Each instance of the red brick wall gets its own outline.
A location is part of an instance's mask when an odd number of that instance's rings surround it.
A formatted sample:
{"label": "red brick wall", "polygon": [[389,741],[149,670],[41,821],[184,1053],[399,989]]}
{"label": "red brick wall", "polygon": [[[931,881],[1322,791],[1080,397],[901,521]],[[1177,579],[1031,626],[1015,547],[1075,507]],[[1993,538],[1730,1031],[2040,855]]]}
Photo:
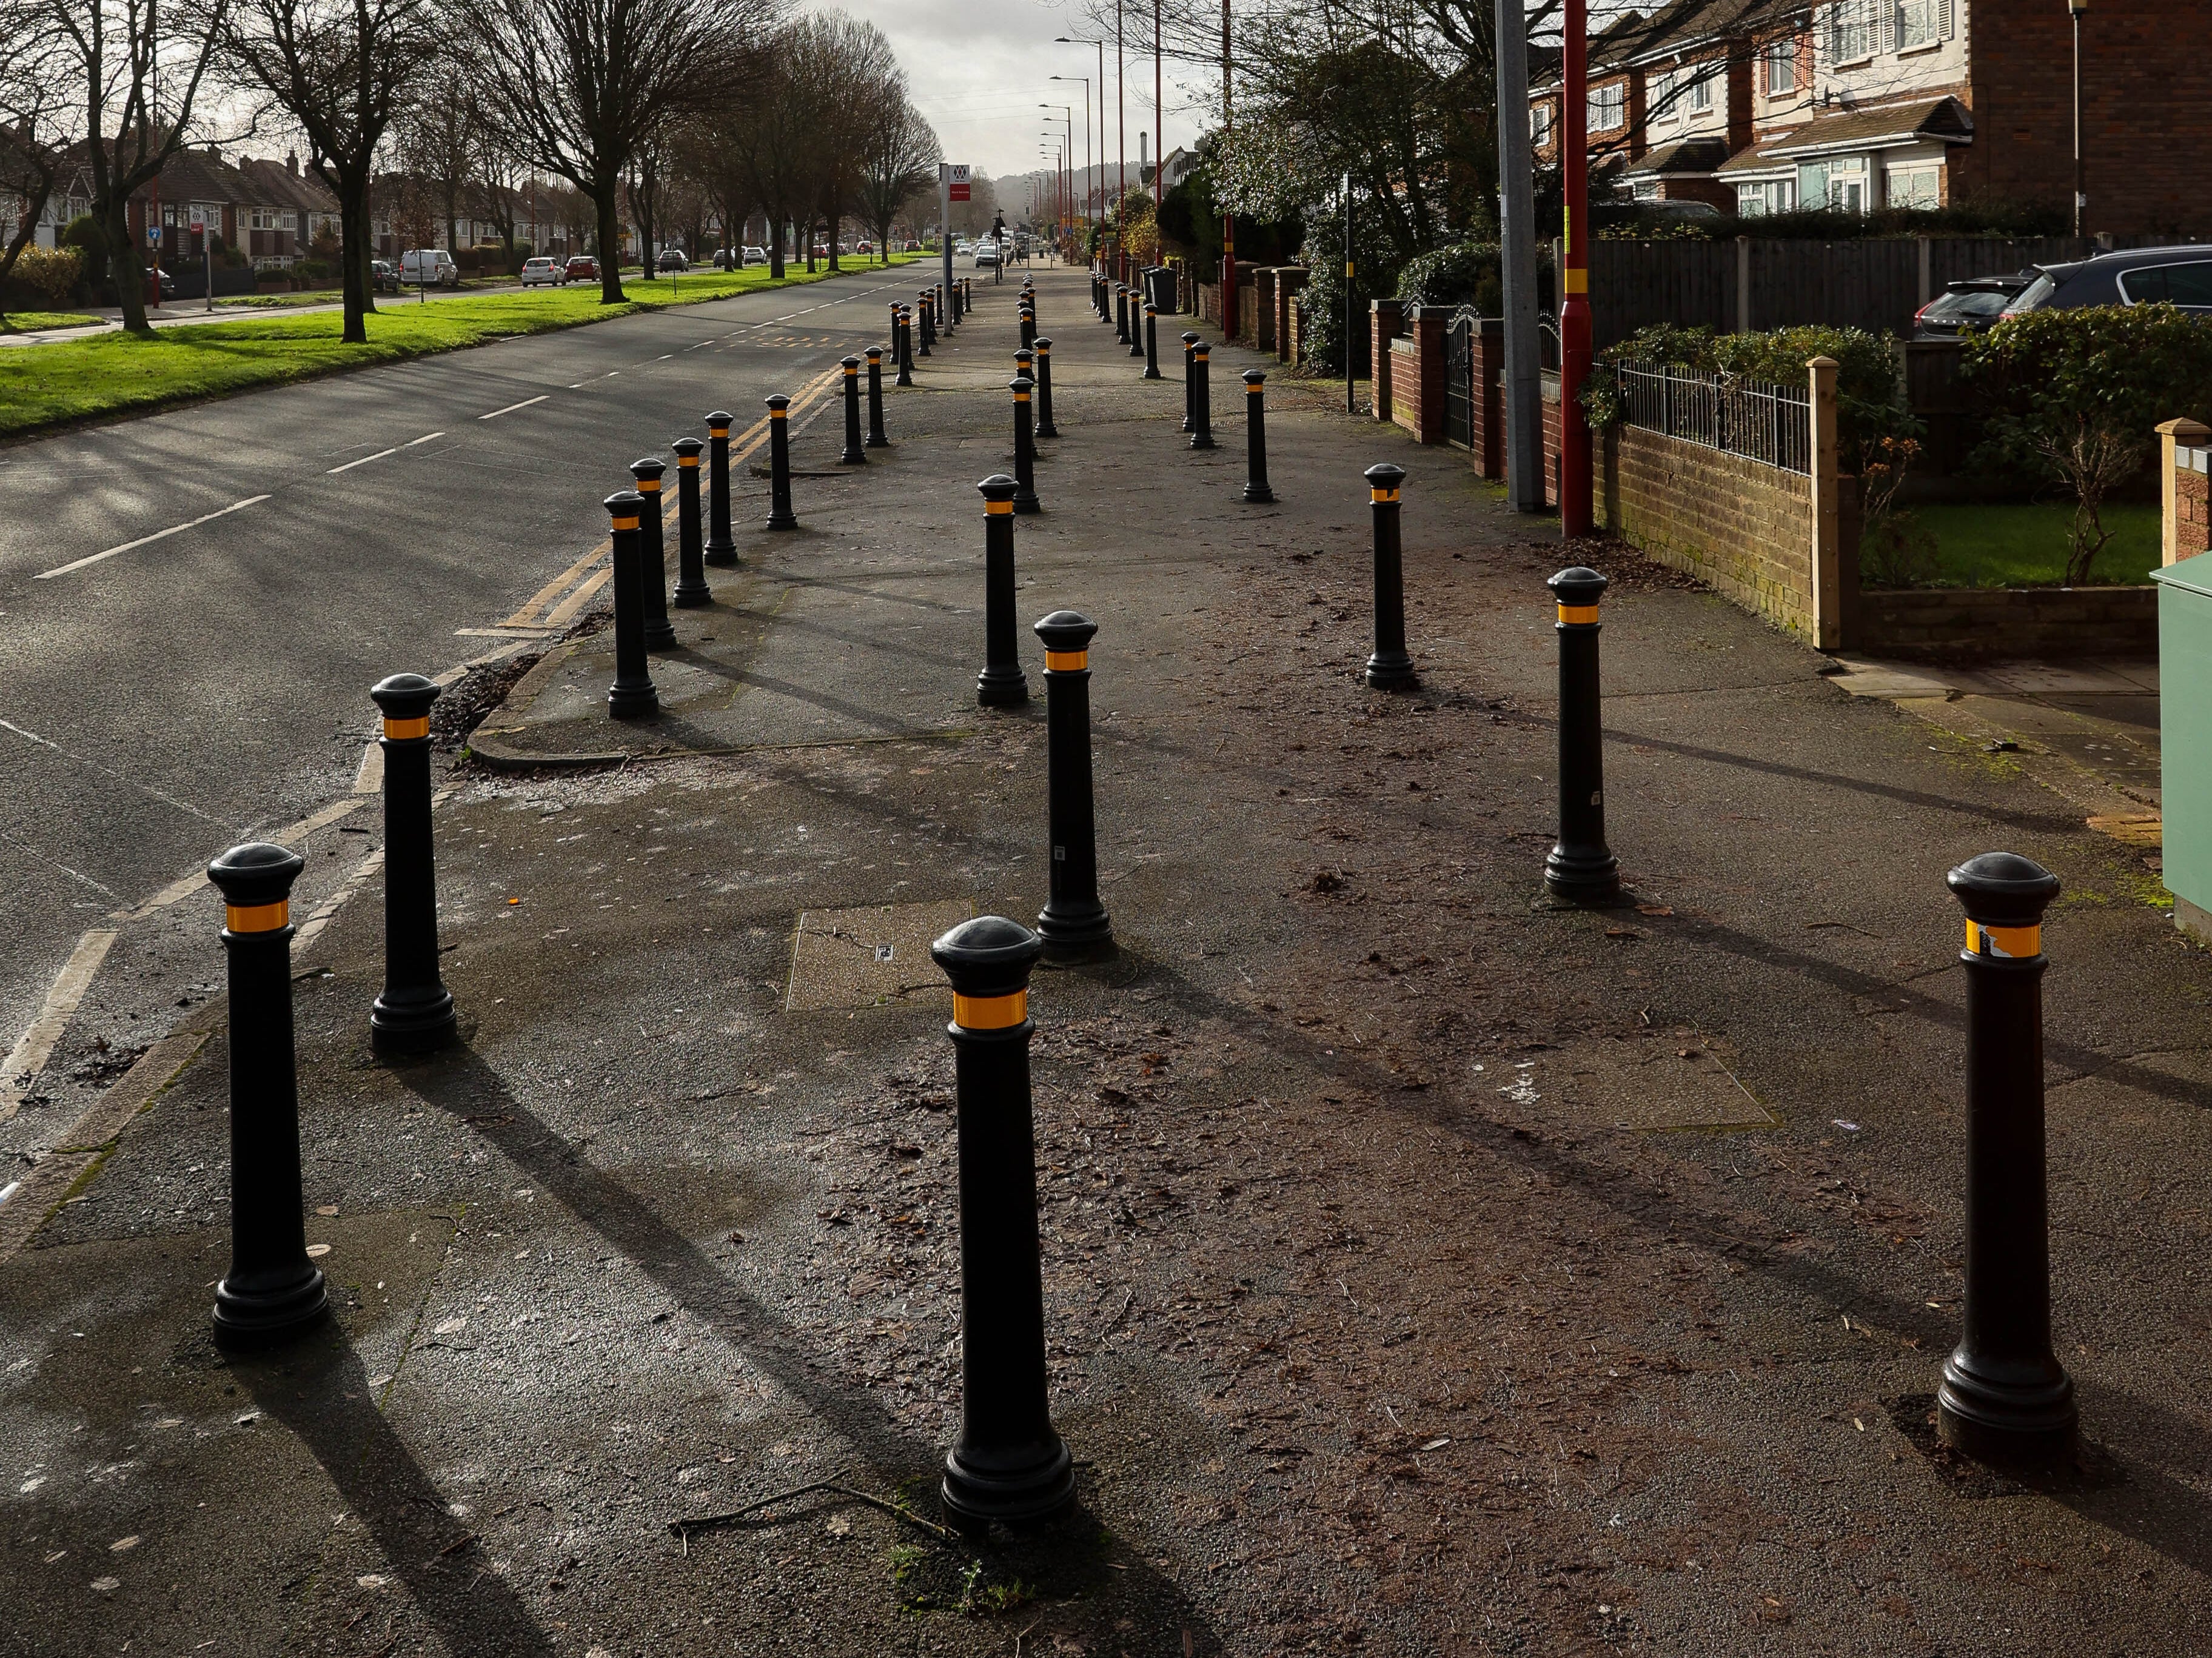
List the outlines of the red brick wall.
{"label": "red brick wall", "polygon": [[[2147,0],[2098,0],[2084,15],[2082,66],[2088,230],[2126,234],[2212,230],[2212,194],[2203,188],[2203,158],[2212,137],[2212,105],[2180,66],[2212,58],[2212,6]],[[1972,16],[1970,100],[1976,127],[1973,142],[1953,154],[1949,181],[1954,197],[1977,195],[2064,207],[2071,199],[2073,173],[2071,110],[2072,30],[2068,9],[2060,4],[1997,6],[1985,0]]]}
{"label": "red brick wall", "polygon": [[1279,361],[1297,361],[1292,313],[1293,296],[1307,283],[1308,271],[1299,268],[1282,268],[1276,272],[1273,348]]}
{"label": "red brick wall", "polygon": [[1374,419],[1382,422],[1391,421],[1393,399],[1389,342],[1402,332],[1401,305],[1396,300],[1370,301],[1370,337],[1371,409]]}
{"label": "red brick wall", "polygon": [[1390,382],[1393,389],[1388,418],[1413,435],[1417,441],[1423,440],[1419,391],[1420,370],[1416,338],[1402,337],[1389,342],[1386,355],[1390,365]]}
{"label": "red brick wall", "polygon": [[1490,480],[1504,477],[1504,420],[1502,381],[1504,341],[1501,324],[1495,319],[1478,323],[1474,341],[1474,355],[1472,450],[1473,463],[1479,476]]}
{"label": "red brick wall", "polygon": [[2174,478],[2176,502],[2176,558],[2185,558],[2212,550],[2212,492],[2207,475],[2187,464],[2187,450],[2178,451]]}

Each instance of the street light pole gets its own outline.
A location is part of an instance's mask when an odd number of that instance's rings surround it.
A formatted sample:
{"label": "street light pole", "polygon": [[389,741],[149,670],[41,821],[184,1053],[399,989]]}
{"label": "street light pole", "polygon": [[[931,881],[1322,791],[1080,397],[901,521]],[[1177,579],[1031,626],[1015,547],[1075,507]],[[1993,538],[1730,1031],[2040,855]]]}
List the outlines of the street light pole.
{"label": "street light pole", "polygon": [[1565,0],[1561,124],[1566,240],[1559,319],[1561,344],[1559,513],[1563,536],[1570,539],[1589,534],[1592,523],[1590,432],[1579,395],[1592,365],[1593,332],[1588,291],[1587,60],[1587,0]]}
{"label": "street light pole", "polygon": [[2072,99],[2074,153],[2074,204],[2073,229],[2075,238],[2086,238],[2086,211],[2087,204],[2081,86],[2081,35],[2083,18],[2087,9],[2087,0],[2069,0],[2073,44]]}
{"label": "street light pole", "polygon": [[1087,76],[1067,76],[1054,75],[1048,78],[1058,81],[1080,80],[1084,85],[1085,116],[1085,189],[1083,194],[1083,207],[1086,212],[1089,206],[1089,185],[1091,165],[1091,79]]}

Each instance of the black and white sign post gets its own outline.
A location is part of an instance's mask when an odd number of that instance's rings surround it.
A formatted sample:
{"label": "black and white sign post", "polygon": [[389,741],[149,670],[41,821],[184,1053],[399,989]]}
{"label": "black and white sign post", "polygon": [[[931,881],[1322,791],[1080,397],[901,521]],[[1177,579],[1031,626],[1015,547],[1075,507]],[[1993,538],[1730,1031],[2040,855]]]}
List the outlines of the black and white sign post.
{"label": "black and white sign post", "polygon": [[969,165],[939,162],[940,212],[939,229],[944,282],[948,293],[953,286],[952,240],[950,226],[950,206],[954,201],[965,202],[970,199],[970,168]]}

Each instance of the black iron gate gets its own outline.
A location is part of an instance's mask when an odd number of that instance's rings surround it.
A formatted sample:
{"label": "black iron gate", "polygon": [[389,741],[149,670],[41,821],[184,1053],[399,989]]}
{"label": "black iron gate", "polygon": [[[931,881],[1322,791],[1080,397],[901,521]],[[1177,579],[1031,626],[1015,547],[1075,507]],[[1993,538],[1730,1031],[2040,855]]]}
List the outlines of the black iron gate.
{"label": "black iron gate", "polygon": [[1470,450],[1474,441],[1474,383],[1476,313],[1462,307],[1454,316],[1445,331],[1445,382],[1444,431],[1447,442]]}

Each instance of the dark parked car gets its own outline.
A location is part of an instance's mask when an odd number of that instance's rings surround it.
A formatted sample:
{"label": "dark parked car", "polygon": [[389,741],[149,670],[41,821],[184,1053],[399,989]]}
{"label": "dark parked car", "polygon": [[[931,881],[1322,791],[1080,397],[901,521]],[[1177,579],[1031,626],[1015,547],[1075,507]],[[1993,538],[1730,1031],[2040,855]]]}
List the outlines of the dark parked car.
{"label": "dark parked car", "polygon": [[401,288],[397,268],[386,260],[376,259],[370,262],[369,271],[373,293],[398,293]]}
{"label": "dark parked car", "polygon": [[2104,253],[2080,262],[2036,268],[2033,281],[2006,306],[2004,315],[2011,316],[2038,309],[2168,302],[2200,315],[2212,316],[2212,246],[2188,245]]}
{"label": "dark parked car", "polygon": [[2011,275],[1957,280],[1948,283],[1945,292],[1919,309],[1915,317],[1913,337],[1917,340],[1957,339],[1993,327],[2010,301],[2033,282],[2038,273],[2031,270]]}

